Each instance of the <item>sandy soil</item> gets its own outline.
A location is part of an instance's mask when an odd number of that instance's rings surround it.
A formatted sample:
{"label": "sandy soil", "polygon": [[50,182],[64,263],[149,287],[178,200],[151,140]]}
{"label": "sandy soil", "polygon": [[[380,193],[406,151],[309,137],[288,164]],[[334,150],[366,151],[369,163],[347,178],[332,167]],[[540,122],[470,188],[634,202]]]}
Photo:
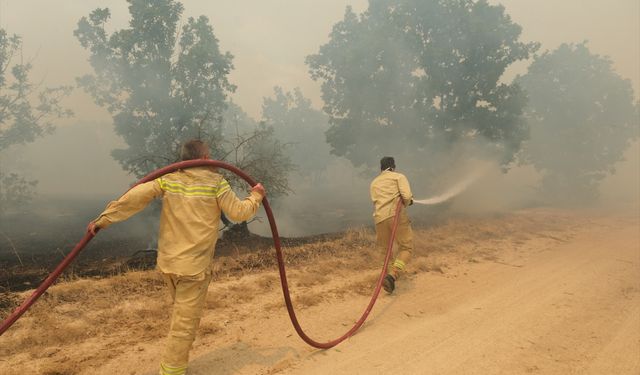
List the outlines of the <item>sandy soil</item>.
{"label": "sandy soil", "polygon": [[[632,374],[640,374],[640,223],[637,217],[562,212],[547,210],[531,210],[488,219],[464,219],[416,231],[416,255],[409,275],[398,282],[396,293],[381,296],[365,326],[354,336],[331,350],[314,350],[297,337],[284,308],[276,273],[267,270],[223,278],[211,284],[207,310],[192,355],[189,374]],[[111,321],[110,314],[100,315],[107,330],[88,331],[86,327],[73,330],[73,324],[95,325],[89,312],[82,312],[82,298],[70,298],[88,285],[84,279],[53,292],[53,301],[42,302],[47,311],[34,312],[0,339],[0,373],[79,374],[154,374],[166,325],[166,315],[153,313],[167,305],[156,301],[164,290],[158,286],[153,293],[137,291],[136,297],[88,307],[97,310],[142,311],[122,321]],[[323,342],[342,334],[358,318],[369,298],[367,293],[378,272],[357,259],[338,255],[319,257],[290,268],[290,280],[302,327],[314,338]],[[36,321],[38,316],[50,317],[48,329],[72,332],[70,338],[57,342],[32,336],[47,336]],[[372,234],[366,231],[350,242],[352,253],[364,251],[372,241]]]}

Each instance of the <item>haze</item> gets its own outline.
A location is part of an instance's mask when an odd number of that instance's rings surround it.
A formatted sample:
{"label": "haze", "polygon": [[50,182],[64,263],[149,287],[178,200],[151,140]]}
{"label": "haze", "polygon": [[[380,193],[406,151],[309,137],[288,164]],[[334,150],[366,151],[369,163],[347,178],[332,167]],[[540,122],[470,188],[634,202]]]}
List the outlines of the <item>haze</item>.
{"label": "haze", "polygon": [[[184,16],[206,15],[210,19],[222,50],[234,54],[234,68],[229,79],[239,87],[231,99],[254,118],[259,119],[263,98],[272,95],[274,86],[281,86],[287,91],[299,87],[317,109],[321,109],[320,84],[311,80],[304,59],[327,41],[332,25],[341,19],[348,4],[358,14],[367,8],[367,0],[323,0],[258,1],[252,2],[191,0],[184,2]],[[39,180],[38,193],[42,195],[80,195],[117,196],[132,180],[109,155],[109,151],[122,141],[113,133],[110,116],[81,89],[76,88],[65,104],[76,113],[72,119],[59,121],[57,133],[20,148],[18,153],[3,153],[0,162],[20,167],[28,177]],[[640,89],[640,4],[637,0],[597,1],[566,0],[561,2],[550,0],[528,1],[506,0],[489,2],[503,4],[514,21],[523,27],[522,41],[541,41],[541,51],[554,49],[562,43],[577,43],[587,40],[591,52],[611,57],[617,73],[631,81],[637,100]],[[73,33],[79,19],[98,7],[109,7],[113,14],[108,27],[111,31],[126,26],[129,18],[126,1],[72,0],[68,1],[0,0],[0,27],[23,38],[23,58],[33,60],[32,80],[46,86],[75,85],[75,77],[92,72],[87,61],[88,53],[80,46]],[[618,189],[624,184],[626,197],[638,193],[638,145],[627,152],[628,162],[617,169],[630,174],[623,177],[619,175],[609,178],[603,186]],[[529,62],[519,62],[510,68],[502,79],[508,82],[518,74],[525,72]],[[367,199],[365,190],[352,193]],[[61,165],[67,165],[61,173]],[[618,191],[609,195],[620,195]]]}

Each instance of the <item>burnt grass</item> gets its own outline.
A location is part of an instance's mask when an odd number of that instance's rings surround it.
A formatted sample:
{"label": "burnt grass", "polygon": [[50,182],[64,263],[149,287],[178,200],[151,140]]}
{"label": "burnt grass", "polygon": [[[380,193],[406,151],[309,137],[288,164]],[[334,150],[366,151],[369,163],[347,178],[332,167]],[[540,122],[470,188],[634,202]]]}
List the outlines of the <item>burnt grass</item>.
{"label": "burnt grass", "polygon": [[[92,215],[81,215],[75,216],[64,214],[48,217],[35,213],[18,213],[0,217],[0,292],[15,292],[35,288],[64,258],[84,235],[86,224],[92,219]],[[101,276],[108,276],[122,271],[126,265],[126,260],[140,250],[148,248],[150,237],[126,231],[104,231],[91,241],[60,277],[65,278]]]}
{"label": "burnt grass", "polygon": [[[82,201],[60,200],[53,202],[46,202],[46,209],[36,212],[32,211],[6,214],[0,217],[0,309],[13,304],[9,299],[12,293],[36,288],[55,268],[74,247],[84,235],[86,226],[104,206],[104,201]],[[98,234],[63,272],[58,280],[65,279],[96,277],[108,277],[132,270],[154,269],[156,262],[156,235],[158,220],[152,209],[131,218],[124,223],[116,224]],[[222,231],[221,239],[217,242],[215,256],[218,258],[229,257],[233,258],[253,252],[273,252],[273,241],[271,237],[263,237],[250,233],[244,225],[237,225]],[[283,247],[302,245],[325,239],[337,238],[340,234],[325,234],[298,238],[281,238]]]}

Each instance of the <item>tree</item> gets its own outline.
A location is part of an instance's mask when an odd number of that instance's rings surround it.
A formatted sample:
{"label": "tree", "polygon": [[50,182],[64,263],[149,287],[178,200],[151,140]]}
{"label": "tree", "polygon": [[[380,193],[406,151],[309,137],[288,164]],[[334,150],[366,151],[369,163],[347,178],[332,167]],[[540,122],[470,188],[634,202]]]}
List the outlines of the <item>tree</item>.
{"label": "tree", "polygon": [[519,42],[521,27],[512,22],[502,6],[492,6],[485,0],[370,0],[368,10],[358,16],[348,7],[343,20],[334,25],[329,42],[321,47],[318,53],[307,58],[312,78],[322,81],[322,95],[331,126],[326,135],[334,154],[345,157],[357,166],[374,166],[383,155],[394,155],[406,169],[410,166],[418,174],[433,175],[455,146],[461,143],[485,144],[483,149],[506,165],[511,161],[528,133],[521,115],[526,99],[519,85],[499,82],[506,68],[515,61],[525,59],[538,48],[537,44]]}
{"label": "tree", "polygon": [[[288,193],[288,173],[289,162],[270,129],[258,126],[237,106],[226,99],[237,88],[229,82],[228,75],[232,69],[232,55],[228,52],[222,53],[207,17],[188,18],[181,30],[178,26],[183,9],[182,4],[171,0],[128,0],[131,18],[128,28],[106,34],[105,25],[110,17],[110,9],[96,9],[89,16],[81,19],[74,33],[83,47],[90,50],[90,61],[95,74],[83,76],[77,80],[93,97],[96,103],[108,109],[112,116],[116,133],[124,138],[129,148],[113,150],[112,155],[125,169],[140,177],[157,168],[179,160],[180,147],[186,139],[198,138],[210,144],[213,158],[230,161],[265,185],[271,197]],[[244,185],[235,175],[226,175],[230,182],[237,188]],[[241,232],[246,233],[246,222],[239,226]]]}
{"label": "tree", "polygon": [[281,87],[274,87],[274,98],[264,98],[262,109],[262,120],[263,124],[274,129],[275,136],[282,142],[290,146],[288,152],[301,177],[313,180],[326,168],[330,161],[330,149],[324,134],[328,128],[328,117],[322,112],[311,107],[311,102],[302,93],[298,87],[292,92],[285,92]]}
{"label": "tree", "polygon": [[[16,35],[9,35],[4,29],[0,29],[0,152],[6,151],[10,146],[26,144],[41,136],[48,134],[54,130],[53,119],[72,116],[72,112],[61,105],[61,100],[70,93],[71,87],[66,86],[41,89],[30,81],[29,75],[33,65],[29,62],[24,62],[21,55],[22,47],[22,39]],[[13,172],[6,173],[6,166],[0,172],[0,207],[19,206],[27,202],[31,199],[36,182],[27,180],[20,174]]]}
{"label": "tree", "polygon": [[[270,199],[276,199],[291,192],[288,179],[290,171],[293,167],[289,157],[286,152],[286,145],[282,144],[274,135],[273,128],[257,122],[244,112],[241,107],[230,101],[222,116],[219,143],[210,143],[212,150],[212,157],[217,160],[226,161],[238,167],[267,187]],[[246,222],[234,224],[222,214],[222,220],[229,230],[225,235],[237,236],[240,240],[250,233]],[[236,189],[245,188],[247,183],[234,174],[221,170],[231,185]]]}
{"label": "tree", "polygon": [[116,133],[123,137],[129,147],[114,150],[112,155],[124,168],[139,177],[159,167],[179,160],[179,147],[186,140],[192,138],[206,139],[211,144],[220,143],[222,114],[226,107],[226,97],[236,89],[228,80],[228,75],[233,67],[231,53],[222,53],[207,17],[188,18],[181,30],[178,26],[183,9],[182,4],[171,0],[128,0],[131,18],[128,28],[108,34],[104,27],[111,16],[109,9],[95,9],[89,16],[81,19],[74,33],[83,47],[90,51],[90,63],[95,73],[78,78],[78,83],[93,96],[96,103],[108,109],[113,118]]}
{"label": "tree", "polygon": [[577,44],[563,44],[552,52],[548,51],[535,58],[526,75],[516,78],[529,95],[529,105],[526,111],[526,116],[531,128],[531,139],[525,144],[524,158],[543,174],[541,189],[546,197],[556,203],[562,202],[571,204],[589,202],[597,197],[599,183],[609,174],[615,173],[614,164],[623,159],[623,155],[632,140],[638,138],[639,116],[639,104],[635,103],[631,83],[614,72],[610,58],[592,54],[585,43]]}
{"label": "tree", "polygon": [[[257,122],[250,117],[238,106],[231,101],[223,116],[223,125],[221,134],[223,141],[214,147],[213,155],[216,159],[230,162],[246,172],[256,180],[261,182],[268,190],[269,197],[274,198],[291,193],[288,180],[289,172],[294,169],[287,151],[287,147],[275,134],[273,127]],[[229,182],[237,187],[246,186],[244,182],[239,180],[236,175],[228,175]]]}

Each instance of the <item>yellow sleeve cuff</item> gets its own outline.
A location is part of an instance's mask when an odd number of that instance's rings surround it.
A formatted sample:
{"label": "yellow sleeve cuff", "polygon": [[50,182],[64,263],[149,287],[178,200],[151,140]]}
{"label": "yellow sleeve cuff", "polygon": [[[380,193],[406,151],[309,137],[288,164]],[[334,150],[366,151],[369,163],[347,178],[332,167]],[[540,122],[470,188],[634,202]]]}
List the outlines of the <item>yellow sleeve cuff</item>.
{"label": "yellow sleeve cuff", "polygon": [[101,229],[104,229],[111,225],[111,223],[106,217],[102,216],[94,220],[94,224]]}
{"label": "yellow sleeve cuff", "polygon": [[249,196],[248,197],[248,198],[252,198],[258,203],[260,203],[263,199],[264,197],[259,193],[255,191],[251,191]]}

